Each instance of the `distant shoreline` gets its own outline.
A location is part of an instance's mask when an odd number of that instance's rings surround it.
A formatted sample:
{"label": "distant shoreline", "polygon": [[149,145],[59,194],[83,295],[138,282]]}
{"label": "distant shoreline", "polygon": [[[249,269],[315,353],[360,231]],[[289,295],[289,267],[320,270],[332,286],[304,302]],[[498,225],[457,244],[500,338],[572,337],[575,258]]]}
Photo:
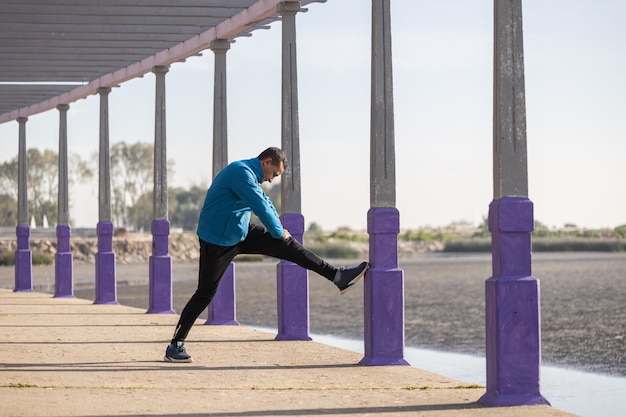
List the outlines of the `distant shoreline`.
{"label": "distant shoreline", "polygon": [[[594,238],[572,237],[532,237],[531,242],[533,252],[626,252],[626,240],[622,240],[613,238]],[[475,237],[470,238],[452,239],[444,244],[443,252],[487,252],[491,251],[491,238]]]}
{"label": "distant shoreline", "polygon": [[[423,253],[485,253],[491,251],[491,237],[476,237],[465,234],[453,235],[448,234],[435,238],[428,236],[423,239],[408,239],[406,235],[398,235],[398,253],[401,258]],[[626,239],[610,237],[552,236],[531,236],[532,252],[626,252]],[[305,245],[324,258],[356,259],[368,256],[369,251],[368,234],[364,232],[353,232],[337,237],[333,235],[308,237],[305,233]],[[121,233],[113,237],[113,251],[116,255],[116,263],[123,264],[147,262],[152,251],[152,236],[148,233]],[[56,252],[57,239],[53,229],[32,229],[28,244],[33,253],[33,265],[53,263]],[[185,262],[198,260],[198,239],[194,232],[175,231],[169,235],[169,254],[174,262]],[[94,264],[98,241],[92,229],[81,229],[72,233],[70,244],[75,264],[85,263]],[[2,228],[5,233],[0,233],[0,265],[12,265],[17,243],[15,235],[7,235],[7,228]],[[263,260],[262,256],[242,256],[240,260],[256,261]]]}

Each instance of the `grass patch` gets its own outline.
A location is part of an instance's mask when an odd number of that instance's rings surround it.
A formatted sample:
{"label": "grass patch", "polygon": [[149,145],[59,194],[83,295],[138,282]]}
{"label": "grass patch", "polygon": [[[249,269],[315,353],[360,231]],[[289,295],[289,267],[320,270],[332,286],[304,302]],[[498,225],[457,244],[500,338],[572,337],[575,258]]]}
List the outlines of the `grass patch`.
{"label": "grass patch", "polygon": [[8,387],[13,388],[38,388],[38,386],[36,385],[20,383],[10,383],[8,386]]}
{"label": "grass patch", "polygon": [[54,258],[52,255],[38,251],[36,251],[32,253],[32,264],[35,265],[49,265],[53,263],[54,262]]}
{"label": "grass patch", "polygon": [[454,239],[447,241],[444,245],[443,252],[491,252],[491,238],[468,238],[466,239]]}
{"label": "grass patch", "polygon": [[[53,264],[54,260],[54,256],[43,252],[38,251],[34,251],[32,254],[32,265],[48,265]],[[15,266],[15,253],[3,252],[0,255],[0,266]]]}
{"label": "grass patch", "polygon": [[354,259],[359,256],[359,252],[355,249],[351,247],[347,244],[335,243],[314,243],[307,246],[307,248],[314,252],[322,258],[341,259]]}
{"label": "grass patch", "polygon": [[480,389],[485,388],[485,387],[478,384],[470,384],[468,385],[460,385],[449,387],[443,387],[421,386],[407,386],[402,388],[402,389],[407,390],[418,390],[451,389]]}
{"label": "grass patch", "polygon": [[578,251],[593,252],[624,252],[626,249],[626,240],[608,239],[578,238],[538,238],[532,240],[532,245],[533,251],[542,252],[559,251],[580,252]]}
{"label": "grass patch", "polygon": [[240,254],[236,256],[234,260],[236,262],[259,262],[263,261],[264,257],[263,255],[247,254]]}
{"label": "grass patch", "polygon": [[15,258],[13,253],[3,252],[1,253],[0,254],[0,266],[13,266],[15,262]]}

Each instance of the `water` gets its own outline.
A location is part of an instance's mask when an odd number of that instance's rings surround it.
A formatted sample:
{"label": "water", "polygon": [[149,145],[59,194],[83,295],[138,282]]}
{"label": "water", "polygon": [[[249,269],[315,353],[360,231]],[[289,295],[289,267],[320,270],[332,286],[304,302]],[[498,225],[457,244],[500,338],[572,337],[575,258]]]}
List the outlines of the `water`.
{"label": "water", "polygon": [[[569,412],[584,417],[626,417],[626,378],[614,377],[605,375],[582,372],[551,366],[543,365],[541,369],[541,393],[551,404],[554,408]],[[405,359],[414,367],[464,381],[471,384],[486,385],[485,358],[468,355],[407,347],[405,351]],[[363,353],[363,341],[344,339],[326,335],[312,335],[311,337],[317,342],[356,352]]]}
{"label": "water", "polygon": [[[533,253],[533,275],[540,279],[541,299],[541,341],[543,364],[590,373],[626,377],[626,253]],[[491,273],[490,254],[429,254],[401,260],[400,265],[404,272],[405,345],[440,352],[454,352],[480,357],[485,357],[485,320],[484,283]],[[363,290],[358,288],[340,296],[327,281],[311,274],[309,281],[310,332],[314,334],[327,334],[350,340],[363,340]],[[241,324],[263,327],[273,327],[277,321],[276,308],[275,265],[237,265],[237,316]],[[181,289],[181,293],[191,294],[193,289]]]}

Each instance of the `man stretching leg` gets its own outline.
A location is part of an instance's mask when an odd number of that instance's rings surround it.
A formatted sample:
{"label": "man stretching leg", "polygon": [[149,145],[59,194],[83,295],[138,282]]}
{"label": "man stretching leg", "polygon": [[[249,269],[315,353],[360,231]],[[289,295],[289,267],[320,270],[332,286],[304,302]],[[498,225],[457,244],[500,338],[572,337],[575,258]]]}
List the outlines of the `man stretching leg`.
{"label": "man stretching leg", "polygon": [[[182,311],[172,339],[166,350],[164,360],[170,362],[192,362],[192,357],[185,351],[184,342],[195,321],[213,299],[223,274],[237,254],[261,254],[289,261],[323,276],[336,285],[342,294],[348,290],[362,277],[370,266],[366,261],[355,267],[334,267],[300,244],[282,225],[275,207],[259,185],[265,181],[271,182],[283,173],[288,163],[284,153],[280,148],[270,147],[255,158],[233,162],[227,166],[217,175],[209,188],[200,214],[197,231],[200,246],[198,287]],[[264,226],[250,224],[251,211],[255,213]]]}

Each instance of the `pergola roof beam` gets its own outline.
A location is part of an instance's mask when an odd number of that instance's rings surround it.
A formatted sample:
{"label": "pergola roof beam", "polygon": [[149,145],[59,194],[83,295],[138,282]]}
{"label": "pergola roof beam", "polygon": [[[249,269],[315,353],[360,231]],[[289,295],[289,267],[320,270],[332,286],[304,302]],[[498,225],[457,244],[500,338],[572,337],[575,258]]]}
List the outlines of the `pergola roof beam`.
{"label": "pergola roof beam", "polygon": [[[66,104],[96,93],[98,88],[116,86],[130,79],[142,76],[154,67],[180,62],[209,48],[213,40],[249,36],[253,30],[269,28],[268,24],[281,18],[275,10],[282,1],[293,2],[297,0],[180,0],[166,4],[160,0],[40,0],[0,0],[0,115],[0,123],[49,110],[60,104]],[[80,85],[64,86],[57,92],[46,87],[19,85],[12,89],[3,88],[3,84],[17,82],[80,82]],[[312,0],[300,0],[301,5],[324,1]]]}

